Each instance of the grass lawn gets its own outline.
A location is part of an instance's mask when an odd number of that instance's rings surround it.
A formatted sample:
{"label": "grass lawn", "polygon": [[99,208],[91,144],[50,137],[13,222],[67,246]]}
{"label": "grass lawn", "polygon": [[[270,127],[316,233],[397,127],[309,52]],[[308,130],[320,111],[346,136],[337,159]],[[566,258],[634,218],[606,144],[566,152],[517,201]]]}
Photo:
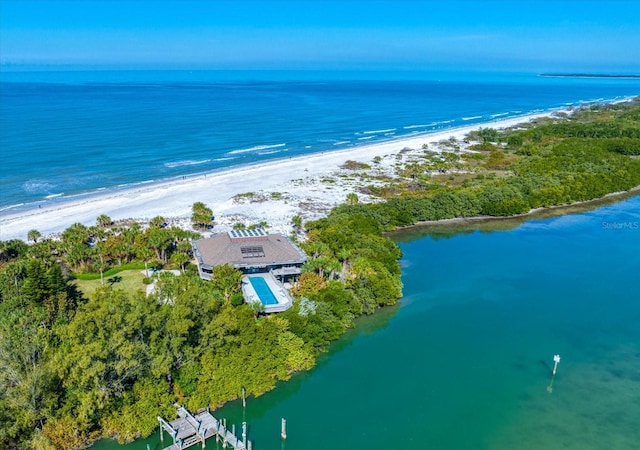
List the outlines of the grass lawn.
{"label": "grass lawn", "polygon": [[[140,290],[144,292],[146,288],[142,281],[144,277],[143,270],[127,270],[118,273],[110,277],[104,277],[104,285],[112,284],[114,288],[123,289],[129,292]],[[87,297],[92,294],[95,289],[101,285],[101,279],[97,279],[95,280],[74,280],[73,282],[82,293]]]}

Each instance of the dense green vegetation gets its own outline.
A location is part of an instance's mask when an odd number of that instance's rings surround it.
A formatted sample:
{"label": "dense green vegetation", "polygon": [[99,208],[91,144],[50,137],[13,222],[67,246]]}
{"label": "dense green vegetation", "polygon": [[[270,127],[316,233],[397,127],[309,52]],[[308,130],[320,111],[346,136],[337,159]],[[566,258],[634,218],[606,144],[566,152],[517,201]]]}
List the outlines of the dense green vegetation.
{"label": "dense green vegetation", "polygon": [[202,202],[195,202],[192,206],[192,212],[191,221],[195,229],[206,229],[210,224],[213,220],[213,211],[209,208]]}
{"label": "dense green vegetation", "polygon": [[[244,303],[240,291],[241,273],[230,266],[216,267],[211,282],[200,280],[192,263],[190,239],[200,235],[168,226],[162,217],[154,218],[145,230],[138,224],[116,226],[102,216],[93,227],[75,224],[63,232],[59,240],[35,238],[30,246],[18,240],[0,243],[0,445],[4,448],[76,449],[101,436],[112,436],[122,441],[149,434],[157,427],[157,415],[172,417],[175,401],[195,410],[204,406],[217,406],[239,395],[243,386],[248,395],[260,395],[298,371],[313,367],[317,354],[352,325],[356,315],[373,312],[379,305],[394,303],[400,295],[398,248],[380,235],[381,227],[356,217],[334,216],[310,226],[309,237],[303,245],[312,256],[295,291],[297,299],[294,307],[282,315],[263,316],[259,309]],[[143,292],[144,270],[149,270],[149,277],[157,279],[155,292],[148,296]],[[181,268],[181,275],[150,271],[151,268]],[[137,289],[122,280],[132,271],[139,282]],[[326,245],[328,236],[341,237]]]}
{"label": "dense green vegetation", "polygon": [[[423,161],[409,163],[401,169],[401,181],[375,188],[386,201],[363,205],[355,194],[325,218],[304,224],[305,238],[300,244],[310,257],[292,294],[297,298],[291,310],[271,317],[242,302],[239,272],[228,266],[216,267],[211,283],[199,279],[193,267],[190,240],[200,234],[168,226],[162,217],[154,218],[146,229],[138,224],[114,224],[108,216],[100,215],[94,227],[74,223],[57,239],[43,238],[35,229],[29,232],[30,245],[18,240],[0,242],[0,448],[76,449],[101,436],[113,436],[123,441],[151,433],[157,425],[156,415],[172,416],[174,401],[193,409],[219,405],[238,396],[244,386],[249,395],[261,395],[295,372],[313,367],[317,355],[351,326],[358,315],[374,313],[378,307],[394,304],[401,295],[399,248],[382,234],[386,230],[427,220],[484,215],[507,216],[526,212],[530,209],[592,199],[640,185],[640,111],[639,105],[612,105],[592,107],[564,119],[548,119],[531,127],[503,132],[485,128],[472,135],[474,153],[461,154],[450,141],[451,151],[436,157],[426,154]],[[147,275],[158,280],[154,294],[147,296],[139,289],[122,290],[116,279],[123,270],[149,271],[152,267],[180,269],[180,276],[164,272]],[[203,204],[195,204],[191,221],[199,229],[211,224],[212,212]],[[91,290],[82,288],[74,279],[94,280]],[[293,218],[297,237],[304,229],[300,216]],[[352,170],[368,169],[360,164],[349,164]]]}
{"label": "dense green vegetation", "polygon": [[[609,193],[629,190],[640,185],[640,107],[637,103],[597,106],[580,111],[568,118],[545,119],[531,127],[501,132],[487,128],[474,133],[470,137],[480,142],[470,147],[477,153],[448,153],[425,156],[424,162],[407,164],[402,171],[405,179],[395,180],[384,187],[370,188],[387,201],[373,204],[344,204],[335,211],[341,214],[361,214],[369,217],[387,230],[420,222],[460,217],[489,216],[508,216],[524,213],[536,208],[567,204],[599,198]],[[438,177],[424,175],[435,169],[451,174]]]}

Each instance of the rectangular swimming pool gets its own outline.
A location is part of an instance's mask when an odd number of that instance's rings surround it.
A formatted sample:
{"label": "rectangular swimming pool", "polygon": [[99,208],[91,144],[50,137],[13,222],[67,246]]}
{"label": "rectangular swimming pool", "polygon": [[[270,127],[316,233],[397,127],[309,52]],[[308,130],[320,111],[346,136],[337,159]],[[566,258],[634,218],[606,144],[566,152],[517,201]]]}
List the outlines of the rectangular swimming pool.
{"label": "rectangular swimming pool", "polygon": [[264,278],[260,277],[249,277],[249,281],[256,292],[260,300],[263,305],[277,305],[278,301],[277,300]]}

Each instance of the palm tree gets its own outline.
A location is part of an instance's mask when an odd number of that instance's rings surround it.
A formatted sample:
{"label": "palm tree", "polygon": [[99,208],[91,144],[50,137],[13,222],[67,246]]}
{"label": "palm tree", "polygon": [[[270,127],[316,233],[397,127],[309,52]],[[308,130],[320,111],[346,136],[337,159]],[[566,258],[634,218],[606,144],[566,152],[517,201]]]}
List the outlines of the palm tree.
{"label": "palm tree", "polygon": [[145,275],[148,279],[149,276],[148,269],[148,264],[149,260],[153,257],[153,250],[149,247],[148,236],[145,234],[139,234],[136,238],[134,246],[134,250],[137,258],[144,261],[145,267]]}
{"label": "palm tree", "polygon": [[149,275],[148,268],[148,264],[149,260],[153,257],[153,251],[150,249],[146,247],[140,247],[136,249],[136,253],[137,257],[143,260],[145,265],[145,275],[148,279]]}
{"label": "palm tree", "polygon": [[295,215],[292,219],[291,221],[293,226],[296,230],[296,232],[299,232],[301,230],[302,226],[302,219],[299,215]]}
{"label": "palm tree", "polygon": [[49,264],[52,256],[56,251],[54,242],[49,239],[45,239],[33,243],[29,248],[27,252],[28,256],[42,260],[45,264]]}
{"label": "palm tree", "polygon": [[309,259],[304,263],[303,268],[305,270],[313,271],[319,275],[319,276],[324,278],[326,272],[329,272],[328,278],[333,279],[335,273],[341,268],[339,261],[333,258],[326,256],[321,255],[314,258]]}
{"label": "palm tree", "polygon": [[257,302],[252,302],[251,301],[250,306],[253,311],[254,315],[254,320],[255,318],[256,322],[260,314],[264,312],[265,308],[263,304],[259,301],[255,301]]}
{"label": "palm tree", "polygon": [[336,255],[338,260],[342,262],[342,266],[341,273],[343,280],[347,277],[349,271],[351,254],[351,249],[343,248],[338,251]]}
{"label": "palm tree", "polygon": [[181,252],[176,252],[172,254],[171,258],[172,262],[179,265],[182,273],[184,274],[185,270],[185,264],[190,261],[190,257],[185,253]]}
{"label": "palm tree", "polygon": [[148,236],[148,243],[151,248],[155,250],[157,258],[164,263],[167,259],[167,251],[173,243],[172,237],[169,231],[165,229],[159,228],[149,228],[145,234]]}
{"label": "palm tree", "polygon": [[66,244],[81,244],[88,245],[90,238],[89,239],[90,232],[88,228],[84,225],[80,223],[74,223],[66,229],[63,232],[61,236],[62,241]]}
{"label": "palm tree", "polygon": [[82,269],[85,265],[90,253],[89,247],[82,244],[69,244],[66,249],[66,255],[65,260],[70,264],[72,268],[77,270]]}
{"label": "palm tree", "polygon": [[155,216],[150,220],[149,225],[150,227],[155,228],[161,228],[166,222],[164,217],[160,216]]}
{"label": "palm tree", "polygon": [[121,234],[125,240],[126,243],[133,245],[137,236],[141,233],[141,226],[138,222],[134,222],[127,228],[122,229]]}
{"label": "palm tree", "polygon": [[112,220],[109,216],[105,214],[102,214],[97,217],[96,222],[97,222],[97,226],[103,228],[112,225]]}
{"label": "palm tree", "polygon": [[211,282],[216,288],[220,290],[227,302],[230,300],[233,294],[241,291],[242,273],[234,267],[227,264],[223,264],[213,268],[212,278]]}
{"label": "palm tree", "polygon": [[27,236],[28,240],[33,241],[34,245],[41,236],[41,234],[38,230],[34,229],[33,229],[28,231]]}
{"label": "palm tree", "polygon": [[108,253],[112,258],[117,259],[119,266],[123,264],[123,260],[128,261],[130,256],[133,251],[132,245],[126,242],[125,241],[122,235],[113,235],[108,237],[105,243]]}
{"label": "palm tree", "polygon": [[99,256],[99,260],[97,263],[98,269],[100,273],[101,285],[104,285],[104,272],[108,267],[108,263],[105,259],[105,257],[107,250],[105,243],[103,241],[99,241],[94,248],[95,253]]}
{"label": "palm tree", "polygon": [[202,202],[195,202],[192,206],[192,212],[191,221],[194,228],[205,228],[210,225],[213,219],[213,211],[209,208]]}
{"label": "palm tree", "polygon": [[350,193],[346,195],[346,200],[348,204],[353,205],[359,203],[359,199],[357,194],[355,193]]}

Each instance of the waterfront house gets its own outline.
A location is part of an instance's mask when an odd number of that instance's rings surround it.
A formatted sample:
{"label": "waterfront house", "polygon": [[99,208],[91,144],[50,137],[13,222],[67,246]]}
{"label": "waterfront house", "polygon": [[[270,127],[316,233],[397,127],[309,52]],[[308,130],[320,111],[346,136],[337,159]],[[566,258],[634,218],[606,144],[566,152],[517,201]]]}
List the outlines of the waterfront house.
{"label": "waterfront house", "polygon": [[215,266],[228,264],[240,270],[244,275],[242,288],[245,301],[250,302],[260,301],[264,307],[265,312],[276,312],[288,309],[293,302],[286,287],[300,275],[302,266],[308,258],[305,254],[290,238],[277,234],[267,234],[262,228],[253,230],[235,230],[191,242],[194,252],[200,277],[210,281]]}

